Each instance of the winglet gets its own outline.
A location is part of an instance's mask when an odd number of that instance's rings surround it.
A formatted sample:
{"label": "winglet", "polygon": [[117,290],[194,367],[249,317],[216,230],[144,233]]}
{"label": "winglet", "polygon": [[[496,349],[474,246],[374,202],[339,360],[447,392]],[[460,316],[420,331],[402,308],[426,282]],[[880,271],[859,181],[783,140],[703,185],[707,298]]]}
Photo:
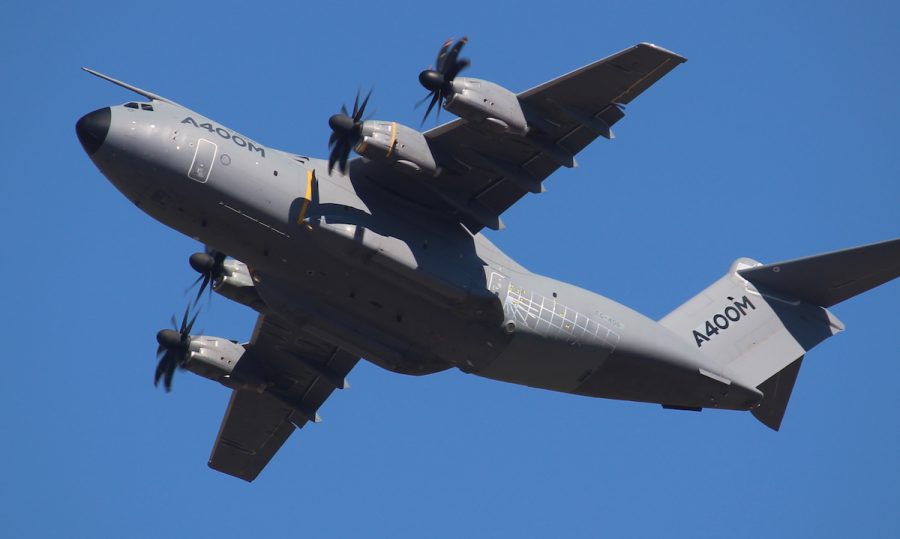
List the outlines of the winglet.
{"label": "winglet", "polygon": [[141,89],[86,67],[82,67],[81,69],[93,75],[119,86],[149,99],[163,102],[178,106],[182,106],[173,101],[153,93]]}

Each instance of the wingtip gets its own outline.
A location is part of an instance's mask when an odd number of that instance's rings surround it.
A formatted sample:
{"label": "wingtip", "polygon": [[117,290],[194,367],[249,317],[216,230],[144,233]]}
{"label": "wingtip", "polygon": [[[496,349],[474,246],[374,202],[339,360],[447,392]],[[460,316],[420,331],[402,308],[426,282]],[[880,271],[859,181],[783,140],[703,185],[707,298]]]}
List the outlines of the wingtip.
{"label": "wingtip", "polygon": [[688,59],[670,50],[650,42],[640,42],[637,47],[645,47],[654,49],[664,53],[671,56],[680,62],[686,62]]}
{"label": "wingtip", "polygon": [[98,71],[93,69],[86,66],[81,66],[81,70],[95,76],[105,80],[110,80],[110,77]]}

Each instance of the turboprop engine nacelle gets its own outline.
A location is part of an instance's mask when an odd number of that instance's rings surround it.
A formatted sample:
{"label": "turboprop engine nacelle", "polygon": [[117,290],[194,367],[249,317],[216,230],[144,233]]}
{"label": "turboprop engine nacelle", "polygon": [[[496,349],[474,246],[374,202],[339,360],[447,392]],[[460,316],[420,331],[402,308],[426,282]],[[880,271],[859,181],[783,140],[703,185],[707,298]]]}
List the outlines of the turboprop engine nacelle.
{"label": "turboprop engine nacelle", "polygon": [[402,166],[414,172],[434,175],[438,174],[438,167],[427,141],[421,132],[396,122],[370,120],[362,123],[360,141],[354,149],[359,154],[373,160]]}
{"label": "turboprop engine nacelle", "polygon": [[250,368],[236,368],[245,351],[243,346],[227,339],[201,335],[191,337],[188,356],[184,363],[184,368],[194,373],[234,389],[252,389],[260,391],[265,390],[265,384]]}
{"label": "turboprop engine nacelle", "polygon": [[492,82],[473,78],[457,77],[452,82],[452,92],[447,97],[443,108],[473,123],[481,123],[495,130],[524,136],[528,131],[528,125],[517,96],[512,92]]}
{"label": "turboprop engine nacelle", "polygon": [[249,307],[260,313],[264,313],[268,309],[258,293],[248,267],[241,261],[234,259],[226,259],[222,264],[223,268],[222,275],[214,284],[215,291],[225,297]]}

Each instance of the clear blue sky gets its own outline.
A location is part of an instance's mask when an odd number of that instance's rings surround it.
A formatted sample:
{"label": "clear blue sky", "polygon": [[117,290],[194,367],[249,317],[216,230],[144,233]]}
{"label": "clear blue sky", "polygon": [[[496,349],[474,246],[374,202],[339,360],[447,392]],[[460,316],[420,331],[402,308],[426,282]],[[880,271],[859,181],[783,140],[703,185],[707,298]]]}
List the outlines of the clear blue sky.
{"label": "clear blue sky", "polygon": [[[451,371],[424,378],[403,378],[363,362],[350,375],[352,389],[336,394],[321,410],[325,422],[297,431],[253,485],[210,471],[205,464],[229,395],[225,388],[181,372],[170,395],[152,387],[156,333],[185,302],[183,291],[195,276],[186,260],[200,245],[154,222],[119,195],[82,153],[73,125],[84,112],[134,99],[131,94],[79,71],[84,64],[182,103],[268,145],[310,155],[325,156],[329,115],[372,84],[375,116],[417,126],[420,116],[412,105],[425,94],[415,78],[446,38],[469,35],[470,76],[489,78],[517,92],[640,41],[652,41],[690,59],[630,105],[613,141],[599,140],[579,156],[580,168],[557,172],[544,195],[530,196],[504,215],[507,229],[490,237],[525,266],[609,296],[657,319],[722,275],[739,255],[770,262],[900,236],[900,13],[895,2],[663,2],[514,2],[357,3],[247,2],[11,3],[0,21],[2,200],[2,375],[0,379],[0,535],[7,537],[704,537],[896,537],[900,531],[900,282],[891,283],[832,309],[848,329],[807,355],[781,433],[770,432],[746,413],[708,411],[694,414],[662,410],[657,406],[589,399],[508,385]],[[247,340],[255,317],[217,296],[198,324],[208,334]]]}

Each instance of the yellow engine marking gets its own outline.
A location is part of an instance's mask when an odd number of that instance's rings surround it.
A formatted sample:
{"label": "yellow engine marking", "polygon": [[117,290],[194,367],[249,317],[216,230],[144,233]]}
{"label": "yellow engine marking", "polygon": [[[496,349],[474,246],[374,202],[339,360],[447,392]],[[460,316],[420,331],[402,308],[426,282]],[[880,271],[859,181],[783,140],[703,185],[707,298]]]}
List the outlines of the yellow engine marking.
{"label": "yellow engine marking", "polygon": [[386,157],[390,157],[395,145],[397,136],[397,122],[392,122],[392,132],[390,144],[387,152]]}
{"label": "yellow engine marking", "polygon": [[298,216],[297,223],[302,224],[304,220],[310,204],[312,196],[312,189],[315,176],[314,169],[307,170],[307,183],[305,196]]}

